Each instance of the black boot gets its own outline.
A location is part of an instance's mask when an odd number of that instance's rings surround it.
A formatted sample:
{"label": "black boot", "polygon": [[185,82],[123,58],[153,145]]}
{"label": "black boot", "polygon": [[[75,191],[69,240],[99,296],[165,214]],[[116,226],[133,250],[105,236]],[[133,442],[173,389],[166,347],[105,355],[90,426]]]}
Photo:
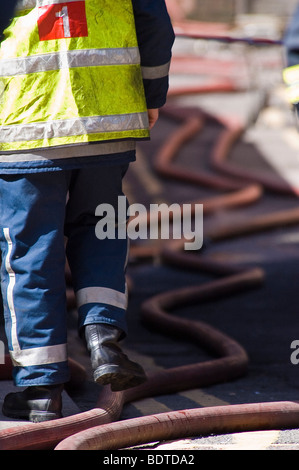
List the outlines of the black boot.
{"label": "black boot", "polygon": [[124,390],[138,385],[146,381],[146,376],[142,367],[138,364],[129,360],[127,356],[123,353],[118,343],[121,337],[122,333],[118,328],[104,324],[93,324],[85,326],[85,336],[87,343],[87,347],[91,355],[91,362],[94,373],[94,380],[101,385],[111,384],[111,391],[117,391]]}
{"label": "black boot", "polygon": [[62,399],[61,395],[63,390],[63,385],[53,385],[49,386],[45,385],[46,386],[31,386],[27,388],[22,392],[10,393],[5,397],[2,410],[3,414],[8,417],[16,419],[25,419],[34,422],[41,422],[61,418],[62,416],[61,412],[62,408]]}

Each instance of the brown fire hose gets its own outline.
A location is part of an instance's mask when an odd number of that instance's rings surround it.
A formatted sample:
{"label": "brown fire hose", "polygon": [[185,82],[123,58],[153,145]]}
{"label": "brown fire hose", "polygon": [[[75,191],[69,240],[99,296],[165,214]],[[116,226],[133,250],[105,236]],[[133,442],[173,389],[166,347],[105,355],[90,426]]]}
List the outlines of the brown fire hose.
{"label": "brown fire hose", "polygon": [[[186,410],[133,419],[97,427],[77,434],[61,442],[55,449],[116,449],[161,440],[215,433],[234,432],[250,430],[291,428],[299,426],[299,404],[290,402],[276,402],[238,405],[228,405],[224,407],[214,407],[202,409]],[[157,327],[159,331],[181,335],[185,332],[190,340],[194,340],[199,344],[205,344],[209,350],[212,346],[210,337],[205,330],[204,335],[197,336],[199,325],[184,319],[169,318],[167,311],[189,303],[215,298],[219,295],[226,295],[232,290],[256,285],[263,281],[263,273],[258,269],[249,271],[233,266],[223,265],[188,254],[182,250],[184,239],[165,246],[162,250],[161,256],[164,261],[194,269],[204,270],[226,276],[224,278],[204,285],[168,292],[147,300],[142,306],[142,316],[146,323]],[[219,380],[231,380],[225,376],[225,358],[185,367],[180,372],[175,368],[159,373],[143,386],[125,393],[125,400],[133,401],[149,395],[172,393],[180,390],[179,382],[182,388],[205,386]],[[249,222],[237,225],[208,235],[215,240],[273,228],[299,222],[299,210],[290,210],[267,215],[266,217],[257,217]],[[167,165],[180,144],[191,135],[196,125],[196,120],[190,120],[190,134],[181,127],[181,134],[176,136],[176,143],[168,142],[159,155],[164,155],[162,172],[167,175]],[[239,355],[235,356],[228,367],[229,374],[237,376],[246,372],[246,353],[239,350]],[[229,138],[224,138],[216,148],[221,158],[228,154],[228,141],[232,145],[233,140],[230,134]],[[291,188],[278,184],[268,178],[264,181],[270,189],[292,193]],[[180,177],[180,169],[176,173],[171,167],[171,174],[178,178]],[[200,374],[198,370],[206,368],[204,373]],[[207,185],[211,184],[211,179],[207,178]],[[217,347],[222,343],[218,339]],[[156,168],[161,168],[161,161]],[[199,382],[196,382],[196,377],[200,377]]]}
{"label": "brown fire hose", "polygon": [[[188,303],[214,299],[218,296],[227,295],[245,288],[258,286],[263,281],[263,274],[260,269],[246,270],[205,260],[197,255],[186,254],[181,250],[182,239],[163,249],[162,254],[164,261],[179,263],[178,258],[183,257],[184,266],[205,270],[224,277],[203,285],[162,294],[145,302],[142,307],[143,318],[145,322],[169,333],[182,335],[218,355],[217,359],[167,370],[150,376],[146,384],[126,392],[112,393],[106,386],[99,398],[97,407],[93,410],[52,422],[25,425],[0,432],[0,449],[28,449],[63,448],[82,448],[82,444],[90,448],[90,440],[96,440],[96,448],[100,448],[99,438],[105,448],[118,448],[127,444],[117,441],[112,444],[103,441],[103,434],[106,429],[104,424],[117,420],[125,403],[148,396],[179,391],[177,378],[179,376],[182,389],[201,387],[240,377],[247,372],[247,354],[239,344],[202,322],[194,322],[169,315],[167,311]],[[296,404],[275,403],[250,405],[229,406],[210,409],[176,412],[165,420],[165,416],[138,418],[137,429],[138,437],[142,428],[143,441],[172,438],[208,432],[218,432],[214,429],[226,430],[221,425],[221,418],[217,419],[217,412],[226,416],[226,429],[232,430],[258,429],[272,427],[273,416],[276,416],[280,427],[298,426],[297,415],[298,409]],[[197,423],[199,410],[203,418],[205,413],[211,418],[209,431],[199,427],[190,428],[190,414]],[[113,424],[116,433],[124,434],[125,426],[130,426],[131,419]],[[127,427],[126,439],[130,436],[130,444],[140,442],[131,429]],[[152,435],[150,424],[152,420],[163,424]],[[291,408],[294,421],[285,420],[285,407]],[[169,434],[169,419],[171,423],[174,417],[173,431]],[[264,406],[268,413],[261,413]],[[236,426],[236,414],[240,419]],[[250,409],[250,420],[246,419]],[[250,428],[249,422],[255,424]],[[111,429],[108,425],[108,436]],[[204,418],[201,423],[206,422]]]}
{"label": "brown fire hose", "polygon": [[[119,421],[123,406],[137,399],[194,388],[202,387],[235,379],[247,373],[248,360],[246,352],[235,340],[203,322],[183,319],[169,312],[192,303],[200,303],[259,286],[263,281],[263,272],[259,268],[249,269],[220,263],[184,252],[182,239],[163,246],[158,252],[163,262],[209,272],[216,275],[217,279],[201,285],[164,293],[149,299],[142,304],[142,318],[145,323],[167,334],[177,335],[195,343],[216,357],[207,361],[173,368],[149,375],[149,381],[143,385],[124,392],[111,392],[108,386],[102,388],[95,409],[57,420],[38,424],[30,423],[0,431],[0,449],[24,450],[29,449],[116,449],[153,441],[224,432],[236,432],[248,430],[293,428],[299,426],[299,404],[289,402],[263,403],[240,405],[231,405],[173,412]],[[207,119],[212,117],[200,111],[169,107],[163,111],[181,124],[178,129],[161,147],[155,162],[155,168],[161,175],[182,180],[194,184],[205,185],[228,193],[202,201],[194,201],[203,204],[205,214],[212,214],[221,207],[228,208],[253,203],[262,196],[263,187],[286,194],[292,194],[292,188],[263,175],[248,174],[230,164],[226,160],[231,148],[243,131],[242,126],[222,121],[223,129],[213,151],[211,159],[212,166],[221,174],[209,174],[189,172],[173,164],[174,157],[183,144],[198,134]],[[258,217],[248,223],[239,224],[231,228],[211,231],[207,236],[213,241],[280,226],[299,222],[299,211],[292,210],[268,215],[266,219]],[[69,386],[74,386],[84,380],[82,368],[71,360],[72,380]],[[147,247],[133,247],[132,256],[157,255],[157,250]],[[12,364],[8,363],[5,367],[0,366],[0,379],[10,378]],[[68,290],[69,305],[76,304],[72,293]]]}
{"label": "brown fire hose", "polygon": [[204,408],[188,409],[179,411],[167,412],[144,417],[135,418],[115,423],[106,424],[83,431],[64,440],[57,446],[55,450],[115,450],[163,440],[171,440],[202,435],[220,434],[259,430],[290,429],[298,426],[299,418],[299,404],[294,402],[270,402],[268,403],[231,405]]}
{"label": "brown fire hose", "polygon": [[[236,292],[259,284],[263,279],[263,273],[257,269],[248,272],[217,280],[208,285],[185,289],[177,291],[175,300],[171,292],[153,298],[143,305],[143,317],[146,322],[159,327],[160,332],[167,328],[168,333],[177,334],[200,345],[219,357],[205,362],[172,368],[159,373],[148,374],[148,381],[143,385],[124,392],[110,392],[108,387],[104,387],[103,392],[99,398],[97,408],[87,412],[53,421],[35,424],[32,423],[0,431],[0,450],[25,450],[50,449],[67,437],[79,433],[84,430],[116,420],[120,415],[123,405],[134,400],[159,394],[172,393],[182,390],[199,387],[234,379],[245,374],[247,370],[248,359],[245,351],[238,343],[219,331],[202,322],[196,322],[168,315],[164,309],[178,307],[181,303],[202,301]],[[180,376],[180,385],[176,380]]]}

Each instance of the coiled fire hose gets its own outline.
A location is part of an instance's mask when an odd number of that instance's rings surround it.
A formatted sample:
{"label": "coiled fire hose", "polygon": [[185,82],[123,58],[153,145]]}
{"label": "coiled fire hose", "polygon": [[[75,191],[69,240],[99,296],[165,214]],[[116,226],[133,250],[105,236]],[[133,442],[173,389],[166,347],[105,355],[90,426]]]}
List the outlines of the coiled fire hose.
{"label": "coiled fire hose", "polygon": [[[96,407],[89,411],[50,422],[36,424],[32,423],[0,431],[0,449],[117,449],[142,443],[219,432],[233,432],[249,430],[298,427],[299,423],[299,404],[282,402],[235,405],[172,412],[121,421],[117,421],[125,404],[141,398],[167,393],[174,393],[180,390],[200,387],[235,379],[247,373],[248,355],[237,342],[203,322],[196,322],[180,318],[169,314],[173,309],[192,303],[198,303],[258,286],[263,282],[263,273],[259,268],[247,270],[217,263],[197,256],[184,253],[182,249],[183,240],[168,243],[162,250],[161,257],[165,262],[213,273],[221,278],[203,285],[163,293],[148,300],[142,306],[143,321],[167,333],[178,334],[206,349],[217,357],[208,361],[169,369],[155,374],[149,374],[149,379],[146,384],[124,392],[113,392],[106,386],[101,390]],[[229,207],[253,202],[262,195],[262,186],[253,183],[243,187],[232,179],[230,188],[227,178],[219,183],[234,191],[225,195],[210,199],[205,206],[207,213],[212,213],[220,205]],[[209,234],[215,240],[254,230],[262,230],[286,223],[299,223],[299,211],[293,210],[271,215],[267,221],[257,219],[238,226],[235,233],[232,226],[230,232]],[[189,132],[189,138],[185,133],[190,130],[185,122],[160,151],[157,168],[164,166],[164,173],[167,158],[194,134]],[[215,145],[223,163],[229,150],[228,141],[233,145],[234,139],[231,134],[229,139],[222,140],[222,145]],[[73,379],[79,381],[84,378],[82,368],[72,361]],[[8,378],[10,373],[8,361],[6,369],[0,368],[1,378]],[[219,180],[218,175],[215,180],[208,179],[205,184],[216,187]],[[176,114],[181,110],[169,109],[165,112]],[[170,171],[171,161],[169,157],[168,164]],[[233,132],[229,127],[226,132]],[[240,129],[233,136],[239,135]]]}

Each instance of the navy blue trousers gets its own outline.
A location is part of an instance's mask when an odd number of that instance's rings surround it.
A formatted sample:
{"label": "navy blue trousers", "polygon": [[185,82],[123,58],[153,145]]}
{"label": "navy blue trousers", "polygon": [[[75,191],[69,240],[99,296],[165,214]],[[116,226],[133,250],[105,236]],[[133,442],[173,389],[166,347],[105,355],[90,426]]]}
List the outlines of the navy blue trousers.
{"label": "navy blue trousers", "polygon": [[128,166],[109,166],[67,171],[41,172],[23,175],[5,175],[0,178],[0,239],[2,255],[1,281],[6,335],[10,354],[14,365],[13,374],[15,385],[22,386],[63,383],[69,380],[69,372],[67,360],[67,335],[65,270],[66,256],[70,266],[78,305],[79,328],[91,323],[106,323],[114,325],[127,332],[126,316],[127,298],[125,276],[128,243],[126,238],[112,238],[100,239],[96,236],[95,227],[100,218],[95,215],[96,207],[100,204],[108,204],[114,207],[117,215],[118,196],[122,196],[122,178]]}

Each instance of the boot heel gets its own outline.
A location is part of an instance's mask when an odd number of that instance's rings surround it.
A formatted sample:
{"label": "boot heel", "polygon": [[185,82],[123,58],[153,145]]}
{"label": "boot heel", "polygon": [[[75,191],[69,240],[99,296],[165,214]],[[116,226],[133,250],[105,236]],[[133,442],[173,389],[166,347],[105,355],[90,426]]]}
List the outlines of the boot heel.
{"label": "boot heel", "polygon": [[119,366],[111,364],[106,364],[99,367],[95,370],[93,375],[94,379],[95,382],[102,385],[106,385],[112,382],[119,373]]}
{"label": "boot heel", "polygon": [[2,408],[2,411],[5,416],[15,419],[23,419],[35,422],[42,422],[50,420],[57,419],[62,417],[62,399],[61,394],[63,389],[63,385],[59,385],[55,386],[34,386],[28,387],[21,392],[11,393],[5,396]]}
{"label": "boot heel", "polygon": [[130,371],[117,365],[110,364],[110,365],[101,366],[97,368],[94,372],[94,378],[95,382],[101,385],[106,385],[111,384],[111,391],[119,391],[134,387],[143,383],[147,380],[146,376],[143,369],[138,370]]}

